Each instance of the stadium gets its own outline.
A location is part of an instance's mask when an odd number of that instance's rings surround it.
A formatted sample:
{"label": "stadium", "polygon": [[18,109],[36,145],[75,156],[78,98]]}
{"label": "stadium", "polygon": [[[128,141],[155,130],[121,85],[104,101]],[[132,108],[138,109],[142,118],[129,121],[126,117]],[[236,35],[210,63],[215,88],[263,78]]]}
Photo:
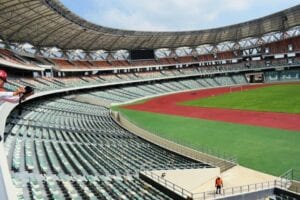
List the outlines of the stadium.
{"label": "stadium", "polygon": [[[4,85],[0,91],[16,91],[21,87],[28,86],[34,89],[34,94],[16,103],[0,100],[0,199],[149,199],[192,199],[196,200],[215,199],[259,199],[278,200],[287,199],[296,200],[300,198],[300,4],[266,16],[227,26],[194,31],[139,31],[111,28],[89,22],[71,11],[58,0],[0,0],[0,78]],[[223,184],[219,195],[215,192],[215,177],[222,177]]]}

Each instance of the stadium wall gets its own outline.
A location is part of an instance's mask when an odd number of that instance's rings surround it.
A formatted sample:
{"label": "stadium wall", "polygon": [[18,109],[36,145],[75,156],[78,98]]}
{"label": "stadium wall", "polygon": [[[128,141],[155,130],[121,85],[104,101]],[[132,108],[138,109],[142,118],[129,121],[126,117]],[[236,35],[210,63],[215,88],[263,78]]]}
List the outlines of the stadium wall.
{"label": "stadium wall", "polygon": [[0,105],[0,114],[1,112],[0,121],[0,135],[2,139],[0,143],[0,194],[0,199],[4,199],[13,200],[17,199],[15,188],[13,184],[9,168],[8,169],[8,164],[7,157],[5,153],[4,142],[4,133],[6,122],[6,120],[11,111],[18,105],[16,104],[8,103],[4,103]]}

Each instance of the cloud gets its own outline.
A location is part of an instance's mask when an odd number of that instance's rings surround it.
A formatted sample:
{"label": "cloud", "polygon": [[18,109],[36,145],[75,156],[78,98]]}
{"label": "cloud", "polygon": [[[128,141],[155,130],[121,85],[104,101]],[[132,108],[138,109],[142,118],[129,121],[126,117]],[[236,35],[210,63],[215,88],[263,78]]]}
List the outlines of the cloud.
{"label": "cloud", "polygon": [[225,7],[225,10],[229,9],[232,10],[237,11],[241,11],[249,9],[251,6],[255,1],[251,0],[246,0],[248,1],[242,0],[223,0],[223,3]]}
{"label": "cloud", "polygon": [[[290,0],[286,1],[278,0],[199,0],[75,0],[63,0],[61,2],[68,4],[67,6],[84,18],[100,25],[116,28],[135,30],[160,31],[171,31],[194,30],[203,29],[227,25],[244,21],[263,16],[288,7],[292,5],[296,5],[298,0]],[[79,8],[89,6],[89,9]]]}

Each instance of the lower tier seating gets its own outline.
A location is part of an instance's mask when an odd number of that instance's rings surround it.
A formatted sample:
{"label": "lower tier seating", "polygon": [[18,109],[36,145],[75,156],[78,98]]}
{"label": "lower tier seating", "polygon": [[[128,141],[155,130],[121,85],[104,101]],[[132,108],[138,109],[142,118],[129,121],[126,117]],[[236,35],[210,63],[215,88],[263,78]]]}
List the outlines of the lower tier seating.
{"label": "lower tier seating", "polygon": [[[78,102],[63,98],[54,98],[46,100],[39,100],[23,105],[23,110],[21,114],[15,109],[8,118],[5,133],[5,148],[9,166],[20,199],[170,199],[162,193],[139,179],[138,172],[146,170],[204,168],[211,167],[210,165],[189,159],[147,142],[132,134],[116,124],[111,118],[107,108]],[[133,97],[139,95],[127,94]],[[121,91],[117,90],[114,94]]]}

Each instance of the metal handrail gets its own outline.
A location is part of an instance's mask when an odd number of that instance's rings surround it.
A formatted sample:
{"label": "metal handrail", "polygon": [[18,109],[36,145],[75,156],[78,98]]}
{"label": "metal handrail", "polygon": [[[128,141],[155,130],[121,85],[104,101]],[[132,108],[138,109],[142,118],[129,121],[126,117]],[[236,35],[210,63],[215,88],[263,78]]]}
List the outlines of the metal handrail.
{"label": "metal handrail", "polygon": [[193,193],[167,180],[151,172],[143,172],[145,175],[151,178],[163,186],[180,195],[185,198],[189,197],[195,200],[201,200],[214,199],[222,197],[236,195],[244,193],[254,192],[262,190],[269,189],[277,187],[285,189],[287,189],[290,185],[288,181],[278,180],[269,181],[258,183],[239,186],[222,189],[222,193],[220,194],[216,194],[215,191],[216,190],[199,193]]}
{"label": "metal handrail", "polygon": [[198,193],[194,193],[187,190],[181,187],[150,171],[145,171],[141,173],[150,178],[158,183],[163,186],[177,194],[185,198],[189,197],[195,200],[204,200],[220,198],[227,196],[237,195],[245,193],[254,192],[263,190],[270,189],[277,187],[278,188],[287,189],[290,187],[291,183],[288,179],[281,178],[270,181],[263,182],[245,185],[226,188],[223,188],[221,194],[216,194],[216,191],[214,190]]}
{"label": "metal handrail", "polygon": [[161,185],[168,189],[169,189],[174,192],[185,198],[189,197],[193,198],[193,193],[171,182],[158,175],[157,175],[150,171],[143,171],[145,172],[141,172],[146,176],[147,176]]}
{"label": "metal handrail", "polygon": [[277,179],[275,180],[258,183],[245,185],[233,187],[222,189],[222,190],[221,194],[216,194],[216,190],[206,192],[198,193],[193,194],[194,200],[203,200],[220,198],[222,197],[235,195],[263,190],[269,189],[277,187],[279,188],[286,189],[290,186],[290,182],[285,179]]}

